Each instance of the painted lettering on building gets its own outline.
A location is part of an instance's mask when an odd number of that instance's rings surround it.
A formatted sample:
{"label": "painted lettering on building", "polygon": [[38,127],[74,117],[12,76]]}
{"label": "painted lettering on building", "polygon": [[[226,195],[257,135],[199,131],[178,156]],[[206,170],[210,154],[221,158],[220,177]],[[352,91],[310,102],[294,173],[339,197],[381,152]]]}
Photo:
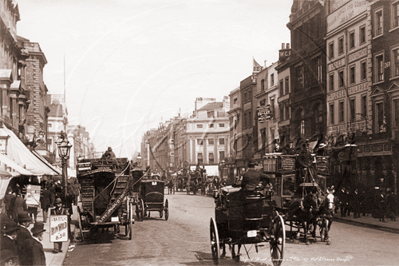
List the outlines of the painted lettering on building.
{"label": "painted lettering on building", "polygon": [[356,52],[349,55],[348,58],[348,62],[351,62],[367,55],[367,47],[365,48],[360,50]]}
{"label": "painted lettering on building", "polygon": [[346,96],[346,92],[345,90],[342,90],[338,91],[331,93],[327,95],[327,100],[329,101],[345,97]]}
{"label": "painted lettering on building", "polygon": [[345,65],[345,58],[342,58],[342,59],[335,61],[335,62],[328,65],[328,71],[332,71],[335,70],[340,67],[344,65]]}
{"label": "painted lettering on building", "polygon": [[362,13],[366,11],[368,3],[368,1],[360,0],[353,0],[355,1],[351,1],[334,12],[327,17],[327,32],[329,32],[342,25],[351,19]]}
{"label": "painted lettering on building", "polygon": [[350,87],[349,87],[348,91],[349,95],[354,94],[368,90],[367,89],[367,83],[363,83],[358,85]]}

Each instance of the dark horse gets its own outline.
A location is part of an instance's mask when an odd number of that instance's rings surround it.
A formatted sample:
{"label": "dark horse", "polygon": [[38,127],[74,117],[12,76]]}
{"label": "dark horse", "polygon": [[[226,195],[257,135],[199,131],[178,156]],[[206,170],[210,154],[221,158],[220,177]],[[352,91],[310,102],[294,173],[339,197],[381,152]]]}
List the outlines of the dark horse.
{"label": "dark horse", "polygon": [[333,194],[329,194],[327,197],[323,197],[319,206],[319,210],[316,215],[316,219],[314,219],[313,224],[314,227],[313,236],[316,239],[315,235],[316,231],[316,227],[319,226],[320,232],[321,241],[326,241],[328,246],[331,242],[329,237],[329,233],[333,219],[335,206],[334,205],[334,198]]}
{"label": "dark horse", "polygon": [[294,200],[291,204],[289,210],[287,214],[287,221],[291,221],[290,222],[291,227],[293,222],[296,223],[298,229],[297,234],[297,239],[299,239],[300,233],[300,229],[303,228],[304,234],[305,243],[308,245],[310,243],[308,239],[308,235],[309,229],[316,217],[319,210],[317,194],[313,193],[309,193],[302,198],[304,199]]}

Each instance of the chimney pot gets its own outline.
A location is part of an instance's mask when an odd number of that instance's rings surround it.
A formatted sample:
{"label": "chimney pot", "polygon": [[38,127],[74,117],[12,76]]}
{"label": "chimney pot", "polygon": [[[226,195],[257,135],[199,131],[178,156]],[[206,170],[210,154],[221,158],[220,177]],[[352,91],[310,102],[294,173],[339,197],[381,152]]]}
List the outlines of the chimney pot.
{"label": "chimney pot", "polygon": [[290,49],[289,46],[290,48],[290,44],[288,42],[286,45],[286,49]]}
{"label": "chimney pot", "polygon": [[281,49],[285,49],[285,43],[282,43]]}

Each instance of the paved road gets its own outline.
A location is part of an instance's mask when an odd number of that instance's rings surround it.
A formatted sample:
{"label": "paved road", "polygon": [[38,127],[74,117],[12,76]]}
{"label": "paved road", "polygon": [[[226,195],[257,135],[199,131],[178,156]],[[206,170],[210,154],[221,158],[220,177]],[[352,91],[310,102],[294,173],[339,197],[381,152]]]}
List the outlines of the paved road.
{"label": "paved road", "polygon": [[[121,234],[114,237],[112,233],[103,233],[97,242],[80,244],[67,256],[64,265],[213,265],[211,257],[209,239],[209,220],[214,214],[214,203],[211,197],[188,195],[180,192],[174,195],[166,195],[169,201],[170,214],[168,222],[159,218],[159,214],[154,212],[149,219],[134,224],[134,235],[133,240],[127,240],[124,236],[122,227]],[[398,235],[391,233],[340,223],[333,223],[331,231],[332,245],[319,242],[308,245],[301,243],[286,243],[285,260],[282,265],[393,265],[397,265],[398,241]],[[269,244],[266,243],[257,255],[252,247],[249,253],[251,260],[242,254],[241,263],[235,263],[229,258],[222,259],[220,265],[271,265],[270,260]],[[243,249],[241,253],[246,253]]]}

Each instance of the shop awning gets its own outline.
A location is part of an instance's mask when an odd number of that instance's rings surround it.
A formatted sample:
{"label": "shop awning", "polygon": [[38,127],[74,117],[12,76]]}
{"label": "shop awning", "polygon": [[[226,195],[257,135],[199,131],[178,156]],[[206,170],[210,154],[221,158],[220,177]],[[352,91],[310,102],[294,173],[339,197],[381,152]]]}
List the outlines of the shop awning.
{"label": "shop awning", "polygon": [[219,176],[219,170],[218,165],[205,165],[205,168],[207,176]]}
{"label": "shop awning", "polygon": [[6,170],[8,166],[10,169],[11,167],[11,171],[7,171],[13,176],[26,175],[33,175],[31,172],[26,169],[25,169],[7,157],[7,156],[0,154],[0,159],[1,165],[5,165]]}
{"label": "shop awning", "polygon": [[53,166],[41,155],[36,151],[34,150],[32,150],[32,153],[43,163],[51,169],[59,174],[61,174],[61,171],[59,171]]}
{"label": "shop awning", "polygon": [[3,129],[9,136],[7,148],[7,157],[19,165],[26,169],[34,175],[59,175],[59,173],[51,168],[40,160],[34,155],[28,149],[13,132],[4,126],[3,125]]}
{"label": "shop awning", "polygon": [[7,171],[3,170],[0,170],[0,199],[1,201],[4,197],[12,175]]}

